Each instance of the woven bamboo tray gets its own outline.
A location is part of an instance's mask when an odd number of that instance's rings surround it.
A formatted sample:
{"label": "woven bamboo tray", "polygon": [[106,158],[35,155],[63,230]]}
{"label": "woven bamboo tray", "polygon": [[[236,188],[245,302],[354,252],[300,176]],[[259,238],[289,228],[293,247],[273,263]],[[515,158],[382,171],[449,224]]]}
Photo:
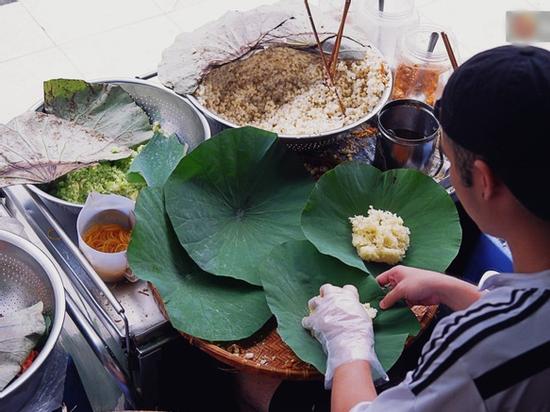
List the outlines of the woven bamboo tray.
{"label": "woven bamboo tray", "polygon": [[[289,347],[283,342],[276,329],[276,321],[272,317],[262,329],[249,338],[234,342],[209,342],[180,332],[181,335],[193,345],[199,348],[224,364],[239,371],[286,380],[319,380],[324,378],[315,368],[299,359]],[[421,330],[428,326],[437,312],[437,306],[413,306],[411,309],[421,324]],[[165,318],[169,320],[162,298],[155,287],[149,282],[149,286],[158,305]],[[407,347],[414,339],[410,337],[406,344]]]}

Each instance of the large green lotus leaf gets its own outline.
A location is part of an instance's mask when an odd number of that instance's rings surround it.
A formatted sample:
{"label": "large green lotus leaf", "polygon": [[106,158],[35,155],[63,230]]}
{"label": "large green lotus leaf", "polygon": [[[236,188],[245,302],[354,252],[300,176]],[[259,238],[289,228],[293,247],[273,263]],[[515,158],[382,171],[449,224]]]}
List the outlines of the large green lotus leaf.
{"label": "large green lotus leaf", "polygon": [[233,277],[257,285],[261,284],[257,268],[273,247],[289,240],[304,239],[300,224],[300,213],[313,186],[313,182],[299,161],[278,142],[275,134],[250,127],[230,129],[203,143],[183,159],[166,183],[165,192],[167,211],[180,242],[192,258],[203,270],[216,275]]}
{"label": "large green lotus leaf", "polygon": [[371,274],[376,275],[389,268],[388,265],[362,261],[352,243],[352,228],[348,218],[355,215],[367,215],[369,206],[395,213],[403,219],[405,224],[410,230],[410,245],[402,264],[437,271],[444,271],[456,256],[460,247],[462,232],[456,207],[447,192],[431,178],[418,171],[407,169],[399,169],[382,172],[372,166],[358,162],[348,162],[338,166],[321,177],[312,192],[301,218],[302,228],[307,239],[311,241],[321,253],[336,257],[343,262]]}
{"label": "large green lotus leaf", "polygon": [[146,113],[136,104],[132,98],[121,86],[103,83],[91,84],[82,80],[66,79],[52,79],[44,82],[44,111],[62,118],[92,129],[106,136],[110,144],[115,143],[121,147],[132,147],[150,139],[153,134],[149,119]]}
{"label": "large green lotus leaf", "polygon": [[[154,136],[143,148],[132,162],[129,168],[128,179],[131,181],[138,182],[142,179],[151,187],[162,187],[168,178],[185,154],[188,146],[180,143],[176,135],[166,136],[160,132],[155,132]],[[137,174],[141,178],[136,178]]]}
{"label": "large green lotus leaf", "polygon": [[176,329],[193,336],[213,341],[228,341],[242,339],[250,336],[264,325],[271,315],[262,289],[234,279],[214,276],[204,272],[193,262],[179,244],[165,212],[162,188],[144,188],[139,196],[135,208],[136,223],[128,250],[129,264],[134,274],[141,279],[151,282],[158,290],[163,300],[172,324]]}
{"label": "large green lotus leaf", "polygon": [[[278,320],[278,332],[284,341],[295,352],[298,357],[316,367],[323,374],[326,368],[326,356],[320,344],[301,324],[302,318],[308,315],[308,300],[319,294],[319,287],[326,283],[340,286],[351,284],[357,287],[362,304],[368,302],[374,307],[378,308],[378,304],[384,293],[372,276],[369,276],[362,271],[344,264],[335,258],[322,254],[307,240],[288,242],[275,248],[260,268],[261,278],[269,307]],[[416,335],[419,330],[419,325],[413,313],[403,304],[399,303],[392,308],[384,311],[380,310],[374,320],[375,342],[375,349],[382,366],[387,370],[396,362],[403,350],[407,337]]]}

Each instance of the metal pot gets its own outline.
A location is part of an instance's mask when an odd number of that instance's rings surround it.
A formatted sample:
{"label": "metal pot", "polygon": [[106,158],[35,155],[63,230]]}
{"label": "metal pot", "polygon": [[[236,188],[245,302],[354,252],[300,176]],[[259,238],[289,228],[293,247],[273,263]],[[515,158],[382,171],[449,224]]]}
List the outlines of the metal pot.
{"label": "metal pot", "polygon": [[440,132],[440,125],[433,112],[432,107],[420,101],[409,99],[402,99],[392,101],[384,106],[378,114],[377,119],[378,133],[375,159],[374,164],[384,170],[395,168],[412,168],[425,171],[429,168],[437,143],[437,138]]}
{"label": "metal pot", "polygon": [[[351,132],[358,129],[377,114],[386,103],[390,97],[393,85],[393,74],[389,70],[389,81],[378,103],[371,112],[355,122],[344,127],[328,131],[315,135],[304,135],[300,136],[280,134],[278,136],[281,141],[290,149],[296,151],[306,151],[315,150],[333,143],[339,139],[350,135]],[[218,133],[227,128],[235,128],[240,126],[221,117],[201,104],[195,96],[191,95],[186,95],[187,99],[201,112],[206,116],[210,125],[213,135]],[[370,46],[372,49],[377,50],[374,46]]]}
{"label": "metal pot", "polygon": [[45,370],[45,363],[50,356],[59,338],[63,325],[65,313],[65,293],[61,278],[55,266],[40,249],[28,241],[12,233],[0,230],[0,313],[8,313],[23,309],[41,301],[44,305],[44,310],[52,319],[50,331],[45,343],[37,357],[29,368],[0,392],[0,410],[5,411],[17,411],[21,409],[31,396],[38,388]]}
{"label": "metal pot", "polygon": [[[116,80],[95,80],[90,83],[107,83],[121,86],[147,114],[152,122],[158,122],[163,130],[170,134],[175,133],[181,141],[185,141],[189,146],[190,151],[194,149],[205,140],[211,137],[210,128],[206,119],[195,107],[186,100],[172,91],[144,80],[132,79],[118,79]],[[28,185],[29,189],[41,198],[49,208],[56,212],[66,212],[78,214],[84,205],[68,202],[51,195],[33,185]],[[43,111],[43,101],[39,101],[31,110]]]}

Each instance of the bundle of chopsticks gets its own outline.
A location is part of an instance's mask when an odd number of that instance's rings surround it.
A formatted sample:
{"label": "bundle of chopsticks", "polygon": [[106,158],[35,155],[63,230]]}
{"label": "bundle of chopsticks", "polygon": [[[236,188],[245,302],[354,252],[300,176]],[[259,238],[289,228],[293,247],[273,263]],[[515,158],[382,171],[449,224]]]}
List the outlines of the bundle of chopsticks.
{"label": "bundle of chopsticks", "polygon": [[334,46],[328,61],[324,52],[323,52],[321,44],[311,12],[308,0],[304,0],[305,5],[312,28],[317,44],[318,49],[320,54],[322,63],[329,86],[334,89],[341,111],[345,116],[345,107],[336,88],[335,78],[338,59],[345,24],[348,12],[351,4],[351,0],[345,0],[343,12]]}

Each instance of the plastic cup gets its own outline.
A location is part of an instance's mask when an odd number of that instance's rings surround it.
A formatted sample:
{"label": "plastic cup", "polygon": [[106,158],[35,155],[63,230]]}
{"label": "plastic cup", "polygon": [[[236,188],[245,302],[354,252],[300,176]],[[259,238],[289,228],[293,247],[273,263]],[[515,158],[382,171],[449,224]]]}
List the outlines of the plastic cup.
{"label": "plastic cup", "polygon": [[129,271],[126,251],[111,253],[101,252],[89,246],[84,240],[84,236],[91,226],[95,224],[118,224],[127,229],[131,230],[135,223],[134,210],[135,202],[125,197],[116,195],[104,195],[96,193],[91,193],[88,197],[86,202],[77,219],[77,229],[79,248],[104,282],[114,282],[119,281],[126,277],[130,280],[135,280]]}

